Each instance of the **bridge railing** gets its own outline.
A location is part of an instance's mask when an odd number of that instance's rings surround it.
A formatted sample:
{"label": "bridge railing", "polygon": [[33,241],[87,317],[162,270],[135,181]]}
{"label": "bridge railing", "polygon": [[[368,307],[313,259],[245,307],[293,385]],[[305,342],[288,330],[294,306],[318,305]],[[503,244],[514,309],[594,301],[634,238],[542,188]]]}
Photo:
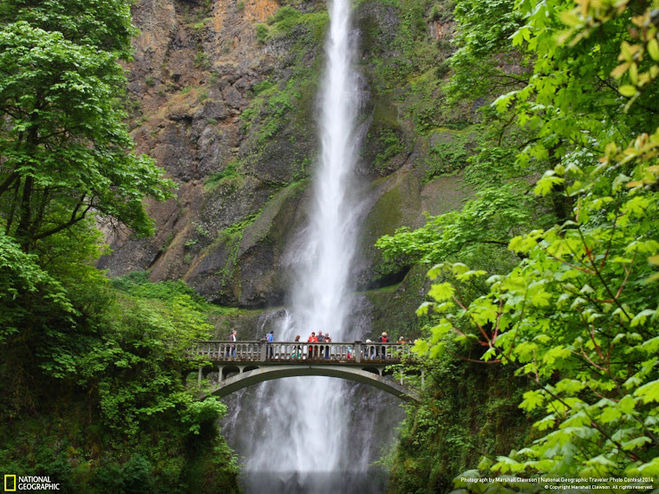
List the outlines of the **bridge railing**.
{"label": "bridge railing", "polygon": [[232,341],[198,341],[195,347],[191,352],[192,356],[202,357],[215,362],[261,362],[270,361],[287,362],[312,361],[316,363],[329,362],[341,362],[346,363],[353,362],[362,363],[368,361],[394,363],[400,362],[403,357],[410,354],[411,345],[396,343],[332,342],[326,343],[290,342],[242,341],[233,342]]}

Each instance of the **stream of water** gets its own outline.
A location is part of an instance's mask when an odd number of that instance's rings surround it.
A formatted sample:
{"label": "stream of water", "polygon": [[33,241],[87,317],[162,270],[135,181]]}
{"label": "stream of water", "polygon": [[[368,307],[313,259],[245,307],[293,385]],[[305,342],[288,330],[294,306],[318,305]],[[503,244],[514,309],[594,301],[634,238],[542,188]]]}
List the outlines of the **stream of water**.
{"label": "stream of water", "polygon": [[[275,340],[291,341],[299,334],[305,342],[311,331],[329,333],[333,341],[350,341],[362,336],[360,329],[350,319],[354,303],[354,288],[350,275],[359,238],[360,206],[356,191],[355,169],[359,153],[359,140],[356,121],[360,107],[360,78],[354,67],[357,39],[351,24],[350,0],[332,0],[329,5],[330,26],[325,45],[325,66],[319,101],[319,126],[320,153],[313,182],[307,225],[294,242],[288,257],[295,277],[290,292],[290,304],[284,315],[270,320],[263,330],[275,329]],[[370,438],[383,439],[372,416],[389,398],[383,398],[380,393],[338,379],[305,377],[284,379],[263,384],[234,398],[234,414],[224,426],[230,441],[243,457],[244,489],[250,494],[383,492],[382,480],[366,474],[373,456]],[[247,401],[253,406],[249,412],[239,405]]]}

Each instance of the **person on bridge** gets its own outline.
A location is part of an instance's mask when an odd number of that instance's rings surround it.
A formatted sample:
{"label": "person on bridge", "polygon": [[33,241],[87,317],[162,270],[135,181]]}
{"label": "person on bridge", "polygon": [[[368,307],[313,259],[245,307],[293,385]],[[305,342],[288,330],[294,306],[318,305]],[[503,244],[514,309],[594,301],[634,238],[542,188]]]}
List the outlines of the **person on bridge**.
{"label": "person on bridge", "polygon": [[[323,355],[324,350],[325,346],[321,346],[316,348],[316,353],[315,357],[322,357]],[[319,330],[317,340],[318,338],[318,343],[322,343],[325,341],[325,337],[322,331],[323,330]]]}
{"label": "person on bridge", "polygon": [[367,359],[374,359],[375,355],[375,347],[371,345],[369,345],[373,342],[369,339],[366,339],[365,343],[368,345],[366,351],[366,355],[363,356]]}
{"label": "person on bridge", "polygon": [[236,347],[235,343],[237,340],[237,332],[234,328],[234,330],[232,330],[230,335],[229,337],[229,341],[233,343],[230,346],[230,353],[231,357],[235,357],[236,353]]}
{"label": "person on bridge", "polygon": [[[317,343],[318,339],[315,332],[312,331],[311,335],[309,336],[308,341],[310,343]],[[309,359],[313,358],[314,350],[314,349],[318,347],[313,346],[309,346],[308,350],[308,354],[307,358]]]}
{"label": "person on bridge", "polygon": [[[325,347],[325,359],[328,360],[329,358],[330,347],[331,346],[327,345]],[[326,334],[325,337],[325,342],[330,343],[332,341],[329,334]]]}
{"label": "person on bridge", "polygon": [[[381,343],[388,343],[388,336],[386,332],[383,332],[379,338],[377,340]],[[383,344],[383,346],[381,346],[381,357],[382,359],[386,359],[386,348]]]}
{"label": "person on bridge", "polygon": [[302,349],[301,345],[298,344],[300,341],[300,335],[296,335],[295,340],[294,340],[296,344],[294,347],[292,357],[295,359],[300,359],[302,356]]}
{"label": "person on bridge", "polygon": [[272,345],[271,345],[274,339],[274,335],[272,329],[266,336],[267,345],[269,348],[269,358],[273,358],[273,349]]}

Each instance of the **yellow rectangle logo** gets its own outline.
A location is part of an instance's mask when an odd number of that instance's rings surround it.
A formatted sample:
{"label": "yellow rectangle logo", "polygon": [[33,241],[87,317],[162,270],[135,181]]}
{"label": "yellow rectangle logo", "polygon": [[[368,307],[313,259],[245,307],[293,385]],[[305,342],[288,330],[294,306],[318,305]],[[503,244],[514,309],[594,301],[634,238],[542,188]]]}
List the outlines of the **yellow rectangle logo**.
{"label": "yellow rectangle logo", "polygon": [[5,474],[4,477],[4,491],[7,492],[15,492],[16,490],[16,475]]}

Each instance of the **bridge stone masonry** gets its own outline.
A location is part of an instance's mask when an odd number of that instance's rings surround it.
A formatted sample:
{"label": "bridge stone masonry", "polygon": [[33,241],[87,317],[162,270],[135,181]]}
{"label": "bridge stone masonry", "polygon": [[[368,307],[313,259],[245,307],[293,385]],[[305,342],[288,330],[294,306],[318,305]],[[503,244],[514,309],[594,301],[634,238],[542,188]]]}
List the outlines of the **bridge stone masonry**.
{"label": "bridge stone masonry", "polygon": [[[403,359],[411,357],[411,345],[398,343],[333,342],[327,343],[247,341],[228,342],[230,341],[198,341],[190,353],[190,358],[201,358],[211,362],[212,366],[201,366],[198,370],[198,382],[199,386],[206,373],[217,372],[217,379],[213,381],[210,391],[201,395],[202,399],[210,395],[222,397],[241,389],[261,382],[288,377],[303,376],[325,376],[346,379],[374,386],[396,396],[405,401],[421,401],[417,391],[405,385],[402,376],[397,382],[387,370],[388,366],[401,363]],[[423,384],[423,372],[421,378]]]}

